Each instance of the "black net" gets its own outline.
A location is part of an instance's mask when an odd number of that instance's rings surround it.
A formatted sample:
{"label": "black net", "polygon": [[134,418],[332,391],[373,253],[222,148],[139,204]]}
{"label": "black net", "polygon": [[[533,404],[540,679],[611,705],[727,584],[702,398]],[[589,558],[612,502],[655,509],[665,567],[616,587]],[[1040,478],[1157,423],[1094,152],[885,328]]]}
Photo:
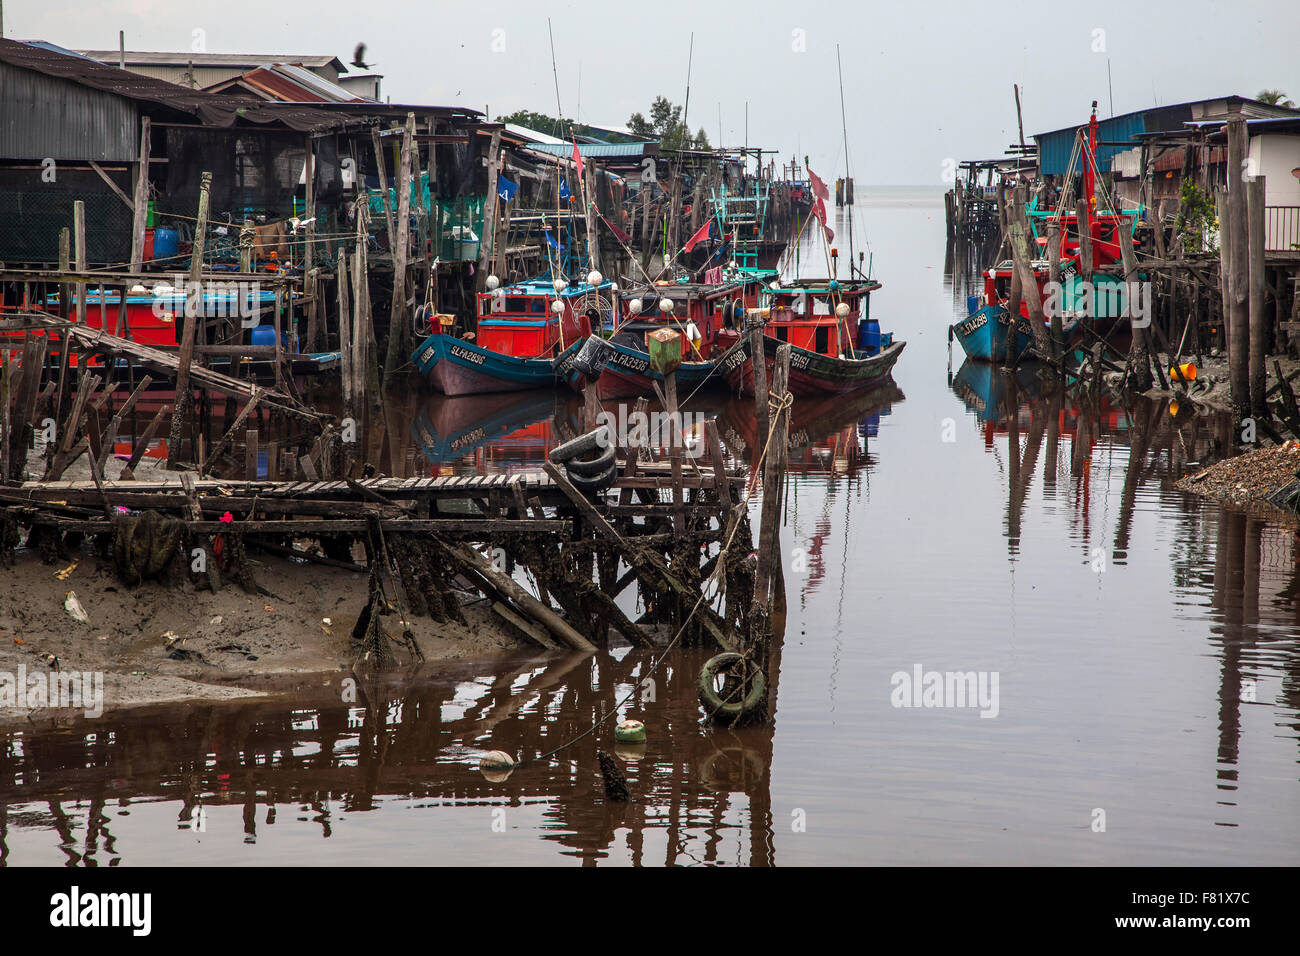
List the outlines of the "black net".
{"label": "black net", "polygon": [[[19,168],[0,166],[0,261],[9,262],[57,263],[59,259],[59,234],[64,227],[72,231],[75,199],[85,201],[87,259],[90,264],[124,263],[130,258],[132,212],[93,169],[75,169],[56,164],[50,171],[39,166]],[[129,196],[132,189],[129,173],[124,170],[105,170],[106,174]]]}

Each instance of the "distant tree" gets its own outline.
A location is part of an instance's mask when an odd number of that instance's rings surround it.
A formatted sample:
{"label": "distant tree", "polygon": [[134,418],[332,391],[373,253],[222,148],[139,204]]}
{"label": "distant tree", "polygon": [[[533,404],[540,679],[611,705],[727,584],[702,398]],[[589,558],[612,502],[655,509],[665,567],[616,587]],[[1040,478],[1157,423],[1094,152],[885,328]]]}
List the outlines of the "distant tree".
{"label": "distant tree", "polygon": [[656,96],[650,107],[648,120],[642,112],[635,112],[628,118],[628,128],[636,135],[644,138],[658,140],[665,149],[711,149],[707,135],[702,127],[694,136],[682,119],[683,108],[662,96]]}
{"label": "distant tree", "polygon": [[1282,91],[1275,89],[1263,89],[1255,97],[1258,101],[1272,105],[1276,105],[1288,108],[1295,108],[1295,103],[1287,97]]}
{"label": "distant tree", "polygon": [[545,114],[527,110],[518,110],[513,113],[498,117],[497,122],[518,125],[537,132],[567,140],[572,135],[599,139],[609,142],[626,142],[633,138],[621,134],[597,130],[586,125],[558,119]]}

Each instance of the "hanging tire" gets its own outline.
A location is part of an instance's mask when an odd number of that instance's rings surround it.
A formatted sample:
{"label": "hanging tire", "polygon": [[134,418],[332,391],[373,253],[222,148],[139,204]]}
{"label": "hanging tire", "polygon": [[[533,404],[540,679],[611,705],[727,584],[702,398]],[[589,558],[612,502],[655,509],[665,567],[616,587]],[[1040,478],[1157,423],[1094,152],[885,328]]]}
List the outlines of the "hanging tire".
{"label": "hanging tire", "polygon": [[556,446],[548,455],[549,460],[555,464],[565,463],[577,457],[587,455],[599,448],[613,447],[612,437],[608,425],[602,425],[594,430]]}
{"label": "hanging tire", "polygon": [[570,482],[585,495],[592,496],[607,490],[613,483],[617,473],[617,461],[615,460],[604,472],[594,476],[585,476],[568,471],[568,477]]}
{"label": "hanging tire", "polygon": [[[701,669],[697,682],[697,694],[706,712],[712,717],[737,718],[754,710],[762,701],[766,692],[766,683],[763,671],[736,652],[724,652],[708,660]],[[746,662],[748,689],[743,698],[736,701],[724,700],[714,685],[714,680],[720,672],[740,662]]]}
{"label": "hanging tire", "polygon": [[616,462],[616,450],[612,444],[607,446],[594,458],[574,458],[565,462],[565,467],[570,476],[576,475],[584,477],[592,477],[603,474]]}

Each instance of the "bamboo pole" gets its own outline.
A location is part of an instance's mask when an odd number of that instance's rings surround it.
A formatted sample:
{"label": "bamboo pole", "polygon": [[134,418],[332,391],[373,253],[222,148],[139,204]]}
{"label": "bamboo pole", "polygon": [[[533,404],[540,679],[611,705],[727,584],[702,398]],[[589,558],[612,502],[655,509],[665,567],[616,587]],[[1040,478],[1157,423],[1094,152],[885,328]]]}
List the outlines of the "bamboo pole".
{"label": "bamboo pole", "polygon": [[1266,416],[1265,391],[1267,377],[1265,358],[1268,348],[1268,321],[1265,309],[1265,177],[1253,177],[1246,185],[1247,199],[1248,252],[1247,256],[1249,343],[1248,374],[1251,414],[1257,416]]}
{"label": "bamboo pole", "polygon": [[186,314],[180,347],[175,399],[168,443],[168,470],[177,470],[179,466],[179,454],[183,423],[191,405],[190,386],[190,374],[194,351],[196,328],[203,313],[203,296],[200,282],[202,269],[212,176],[211,171],[202,173],[198,213],[191,258],[189,281],[191,286],[186,297]]}

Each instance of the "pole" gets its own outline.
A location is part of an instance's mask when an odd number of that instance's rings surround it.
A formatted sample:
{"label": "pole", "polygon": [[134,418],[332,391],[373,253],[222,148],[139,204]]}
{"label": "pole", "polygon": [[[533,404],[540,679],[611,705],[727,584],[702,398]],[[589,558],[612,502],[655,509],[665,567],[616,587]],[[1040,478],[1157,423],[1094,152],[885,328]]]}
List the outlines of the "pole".
{"label": "pole", "polygon": [[202,175],[197,219],[192,250],[189,279],[191,287],[187,290],[183,332],[180,347],[176,390],[168,444],[168,470],[179,470],[179,456],[183,420],[188,412],[190,403],[190,373],[194,350],[196,330],[202,312],[203,298],[201,280],[212,173],[205,170]]}

